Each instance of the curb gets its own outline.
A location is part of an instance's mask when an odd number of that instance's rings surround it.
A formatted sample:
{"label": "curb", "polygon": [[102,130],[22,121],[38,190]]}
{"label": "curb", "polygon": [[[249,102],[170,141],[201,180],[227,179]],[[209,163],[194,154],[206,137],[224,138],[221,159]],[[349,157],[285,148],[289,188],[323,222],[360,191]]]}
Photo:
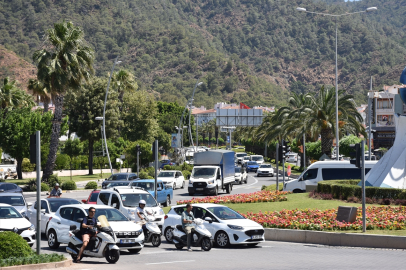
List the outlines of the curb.
{"label": "curb", "polygon": [[324,232],[304,230],[281,229],[271,228],[265,228],[265,240],[276,241],[302,243],[336,246],[359,247],[372,248],[395,249],[406,249],[406,237],[400,236],[373,235],[369,234],[343,233]]}
{"label": "curb", "polygon": [[37,264],[23,265],[4,267],[0,267],[0,270],[33,270],[50,269],[59,268],[68,267],[72,265],[72,259],[66,259],[66,260],[59,262],[45,263]]}

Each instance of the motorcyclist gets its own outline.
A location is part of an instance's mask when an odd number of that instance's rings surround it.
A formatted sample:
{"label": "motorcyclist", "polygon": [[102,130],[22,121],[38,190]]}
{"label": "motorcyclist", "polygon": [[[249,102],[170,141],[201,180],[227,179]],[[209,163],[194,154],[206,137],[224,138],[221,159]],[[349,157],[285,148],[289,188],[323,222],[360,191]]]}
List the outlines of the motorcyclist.
{"label": "motorcyclist", "polygon": [[148,214],[152,214],[145,209],[146,203],[146,201],[145,200],[141,200],[139,201],[139,205],[136,209],[136,214],[134,222],[141,224],[142,224],[142,228],[144,232],[145,236],[146,235],[147,229],[145,223],[145,215]]}
{"label": "motorcyclist", "polygon": [[195,227],[193,224],[194,216],[192,212],[193,206],[189,203],[187,203],[186,208],[186,212],[185,210],[182,214],[181,221],[182,219],[182,226],[187,235],[187,247],[188,251],[192,251],[191,247],[192,233],[192,232]]}
{"label": "motorcyclist", "polygon": [[89,215],[83,219],[80,230],[82,237],[83,244],[80,250],[75,262],[79,263],[81,261],[83,252],[87,246],[91,237],[95,234],[93,229],[97,226],[98,228],[97,222],[95,216],[96,209],[94,207],[90,207],[89,210]]}

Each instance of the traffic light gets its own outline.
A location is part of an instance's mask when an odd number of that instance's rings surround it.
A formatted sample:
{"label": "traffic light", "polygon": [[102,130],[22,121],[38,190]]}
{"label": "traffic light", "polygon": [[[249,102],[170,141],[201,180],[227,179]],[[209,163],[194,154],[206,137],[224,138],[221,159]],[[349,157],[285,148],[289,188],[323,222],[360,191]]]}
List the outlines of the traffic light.
{"label": "traffic light", "polygon": [[361,168],[361,143],[357,143],[359,144],[351,144],[350,147],[355,150],[351,152],[350,155],[352,157],[356,159],[351,159],[350,162],[351,164],[355,164],[357,166],[355,167]]}
{"label": "traffic light", "polygon": [[137,153],[140,153],[141,151],[140,145],[137,145],[136,147]]}
{"label": "traffic light", "polygon": [[30,159],[30,163],[34,164],[38,163],[36,161],[36,134],[32,134],[34,135],[30,135],[30,144],[29,149]]}
{"label": "traffic light", "polygon": [[285,149],[286,149],[286,153],[285,154],[290,152],[291,150],[290,142],[288,141],[284,141]]}
{"label": "traffic light", "polygon": [[279,144],[278,155],[279,156],[278,159],[279,161],[283,161],[285,159],[286,149],[286,145],[284,140],[283,139],[280,145]]}

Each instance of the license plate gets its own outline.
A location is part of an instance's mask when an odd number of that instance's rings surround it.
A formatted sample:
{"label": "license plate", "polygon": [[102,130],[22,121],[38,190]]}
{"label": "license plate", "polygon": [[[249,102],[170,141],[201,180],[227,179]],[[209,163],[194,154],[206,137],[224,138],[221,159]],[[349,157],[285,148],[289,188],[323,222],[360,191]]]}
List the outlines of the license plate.
{"label": "license plate", "polygon": [[196,190],[204,190],[204,188],[196,188]]}
{"label": "license plate", "polygon": [[262,239],[262,236],[260,235],[255,235],[251,236],[252,241],[253,240],[258,239]]}
{"label": "license plate", "polygon": [[120,242],[122,244],[135,243],[135,239],[121,239]]}

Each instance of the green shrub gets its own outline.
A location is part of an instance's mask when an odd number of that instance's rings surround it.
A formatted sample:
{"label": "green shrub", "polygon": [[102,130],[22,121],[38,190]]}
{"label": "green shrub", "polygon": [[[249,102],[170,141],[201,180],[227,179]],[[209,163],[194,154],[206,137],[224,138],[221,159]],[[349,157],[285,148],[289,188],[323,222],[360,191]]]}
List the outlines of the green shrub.
{"label": "green shrub", "polygon": [[289,168],[287,167],[291,164],[286,163],[284,164],[285,168]]}
{"label": "green shrub", "polygon": [[187,180],[190,178],[191,172],[187,170],[183,171],[182,172],[183,175],[186,181]]}
{"label": "green shrub", "polygon": [[[28,183],[27,183],[23,189],[26,191],[36,191],[37,189],[37,180],[35,179],[29,179]],[[50,189],[50,188],[46,183],[42,182],[41,183],[41,191],[49,191]]]}
{"label": "green shrub", "polygon": [[172,166],[170,165],[164,165],[163,169],[166,170],[172,170]]}
{"label": "green shrub", "polygon": [[271,159],[271,163],[275,164],[276,162],[276,160],[275,159]]}
{"label": "green shrub", "polygon": [[41,185],[41,191],[50,191],[50,188],[46,183],[42,182]]}
{"label": "green shrub", "polygon": [[58,154],[55,161],[55,170],[60,170],[69,169],[70,161],[70,157],[68,155],[64,154]]}
{"label": "green shrub", "polygon": [[72,180],[68,180],[62,183],[62,190],[76,190],[77,188],[76,183]]}
{"label": "green shrub", "polygon": [[13,257],[17,254],[22,257],[24,257],[29,256],[33,254],[32,250],[25,240],[19,235],[13,232],[7,231],[5,232],[0,232],[0,259],[6,259],[12,257]]}
{"label": "green shrub", "polygon": [[42,254],[38,255],[34,254],[30,256],[24,257],[11,257],[7,259],[0,259],[0,267],[14,266],[17,265],[26,265],[44,263],[57,262],[64,261],[65,257],[64,256],[59,254],[54,253],[52,254]]}
{"label": "green shrub", "polygon": [[85,189],[97,189],[98,186],[96,181],[91,181],[87,183],[85,187]]}
{"label": "green shrub", "polygon": [[50,187],[54,187],[57,182],[58,184],[61,185],[63,184],[63,181],[59,178],[57,174],[53,174],[48,178],[47,183],[49,186]]}
{"label": "green shrub", "polygon": [[139,177],[141,179],[154,179],[154,177],[149,175],[147,171],[143,170],[141,172],[140,170]]}
{"label": "green shrub", "polygon": [[292,169],[298,171],[300,170],[300,166],[292,166]]}
{"label": "green shrub", "polygon": [[24,158],[22,162],[22,171],[25,172],[30,172],[34,171],[36,165],[29,162],[31,161],[27,158]]}
{"label": "green shrub", "polygon": [[[262,185],[261,190],[271,191],[275,191],[276,189],[276,184],[272,184],[268,186]],[[282,191],[283,191],[283,184],[281,183],[279,183],[279,190]]]}

